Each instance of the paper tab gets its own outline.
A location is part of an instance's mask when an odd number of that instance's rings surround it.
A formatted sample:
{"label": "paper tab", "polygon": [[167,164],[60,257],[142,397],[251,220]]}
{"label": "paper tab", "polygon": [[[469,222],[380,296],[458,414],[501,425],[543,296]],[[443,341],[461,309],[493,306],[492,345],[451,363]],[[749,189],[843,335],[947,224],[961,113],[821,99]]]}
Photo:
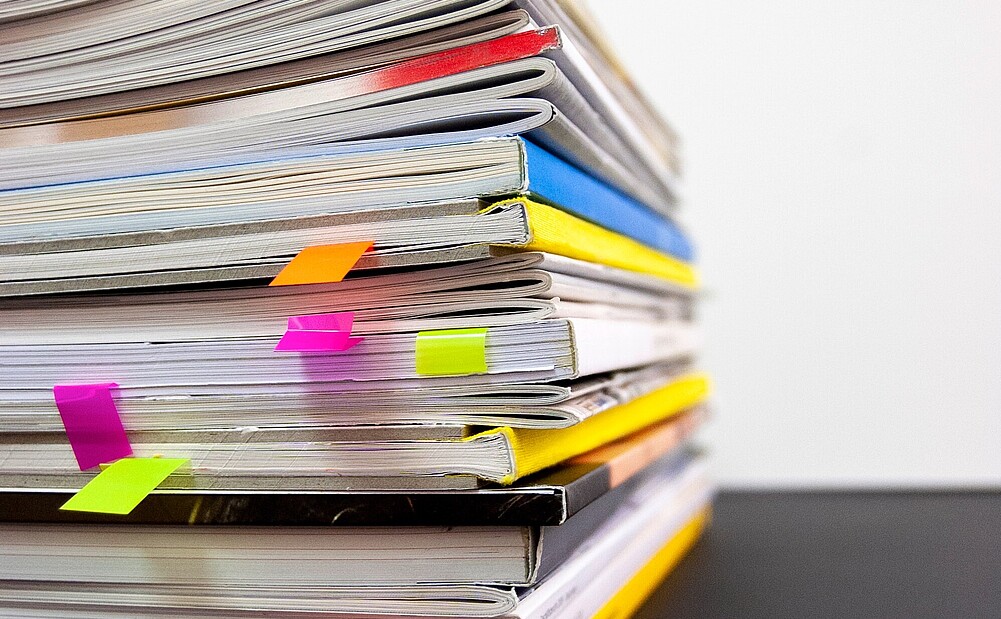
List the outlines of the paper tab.
{"label": "paper tab", "polygon": [[132,454],[132,449],[110,391],[118,385],[114,383],[79,385],[58,385],[53,387],[55,402],[80,469],[87,470],[100,464],[114,461]]}
{"label": "paper tab", "polygon": [[190,460],[183,458],[130,458],[119,459],[106,468],[60,508],[63,510],[128,515],[142,500],[171,474]]}
{"label": "paper tab", "polygon": [[487,372],[486,353],[485,345],[487,328],[471,328],[465,329],[423,331],[418,334],[416,342],[416,372],[421,375],[467,375]]}
{"label": "paper tab", "polygon": [[365,252],[373,247],[374,241],[359,242],[307,247],[292,259],[270,283],[269,286],[327,283],[340,282]]}
{"label": "paper tab", "polygon": [[299,352],[322,351],[343,352],[361,342],[364,338],[350,338],[354,315],[352,311],[335,313],[297,316],[289,317],[287,330],[275,348],[275,351],[288,351]]}

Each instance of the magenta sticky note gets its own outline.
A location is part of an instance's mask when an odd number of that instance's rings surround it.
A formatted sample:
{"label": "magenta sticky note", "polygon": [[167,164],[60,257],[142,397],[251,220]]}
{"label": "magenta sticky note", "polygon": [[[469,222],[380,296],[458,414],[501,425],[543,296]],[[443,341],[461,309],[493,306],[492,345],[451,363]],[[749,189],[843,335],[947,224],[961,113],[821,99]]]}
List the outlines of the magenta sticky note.
{"label": "magenta sticky note", "polygon": [[104,463],[110,463],[133,453],[110,391],[118,385],[114,383],[79,385],[58,385],[53,387],[54,398],[69,440],[81,470],[86,470]]}
{"label": "magenta sticky note", "polygon": [[345,351],[362,341],[363,338],[351,338],[348,333],[315,331],[287,331],[280,340],[275,351],[296,352],[324,351],[339,352]]}
{"label": "magenta sticky note", "polygon": [[365,338],[351,338],[351,330],[353,326],[353,312],[334,313],[288,317],[287,330],[275,348],[276,351],[293,352],[340,352],[348,350]]}
{"label": "magenta sticky note", "polygon": [[334,313],[294,316],[288,318],[288,329],[303,330],[321,330],[343,332],[350,334],[353,324],[354,312],[338,312]]}

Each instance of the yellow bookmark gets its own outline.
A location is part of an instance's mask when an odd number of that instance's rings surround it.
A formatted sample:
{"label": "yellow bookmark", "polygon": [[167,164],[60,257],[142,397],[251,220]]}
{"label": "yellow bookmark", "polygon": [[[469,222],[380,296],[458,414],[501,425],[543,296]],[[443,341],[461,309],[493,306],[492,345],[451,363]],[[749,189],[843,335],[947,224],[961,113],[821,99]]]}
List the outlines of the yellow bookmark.
{"label": "yellow bookmark", "polygon": [[463,375],[484,373],[488,371],[486,360],[486,348],[485,344],[487,328],[461,329],[423,331],[418,333],[416,343],[416,372],[421,375]]}
{"label": "yellow bookmark", "polygon": [[167,477],[190,460],[183,458],[143,458],[127,457],[118,460],[108,466],[63,505],[62,510],[91,512],[126,515],[130,513],[147,495],[164,481]]}

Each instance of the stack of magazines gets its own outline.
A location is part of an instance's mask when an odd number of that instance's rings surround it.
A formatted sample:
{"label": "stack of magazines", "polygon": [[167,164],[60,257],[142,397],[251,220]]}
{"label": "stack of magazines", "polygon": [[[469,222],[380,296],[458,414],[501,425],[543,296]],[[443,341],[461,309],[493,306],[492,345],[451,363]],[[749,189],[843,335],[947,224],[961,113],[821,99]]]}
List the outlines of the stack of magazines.
{"label": "stack of magazines", "polygon": [[690,439],[707,416],[708,379],[692,362],[700,342],[692,314],[698,287],[691,242],[677,222],[677,141],[605,46],[588,14],[565,0],[11,0],[0,5],[0,586],[1,614],[43,617],[621,617],[630,615],[698,537],[708,520],[711,485]]}

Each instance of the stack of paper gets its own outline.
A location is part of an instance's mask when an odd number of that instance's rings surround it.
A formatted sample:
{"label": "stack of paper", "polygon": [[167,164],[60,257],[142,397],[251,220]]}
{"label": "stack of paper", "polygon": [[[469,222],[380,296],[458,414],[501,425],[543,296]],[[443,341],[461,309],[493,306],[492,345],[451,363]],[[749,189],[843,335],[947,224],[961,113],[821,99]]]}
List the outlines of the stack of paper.
{"label": "stack of paper", "polygon": [[677,222],[676,138],[629,81],[579,8],[552,0],[232,0],[227,2],[91,0],[63,3],[18,1],[0,9],[0,449],[0,609],[36,616],[338,616],[617,617],[630,614],[698,536],[707,519],[710,487],[699,459],[686,445],[705,417],[708,380],[693,364],[700,343],[693,316],[698,287],[691,241]]}

